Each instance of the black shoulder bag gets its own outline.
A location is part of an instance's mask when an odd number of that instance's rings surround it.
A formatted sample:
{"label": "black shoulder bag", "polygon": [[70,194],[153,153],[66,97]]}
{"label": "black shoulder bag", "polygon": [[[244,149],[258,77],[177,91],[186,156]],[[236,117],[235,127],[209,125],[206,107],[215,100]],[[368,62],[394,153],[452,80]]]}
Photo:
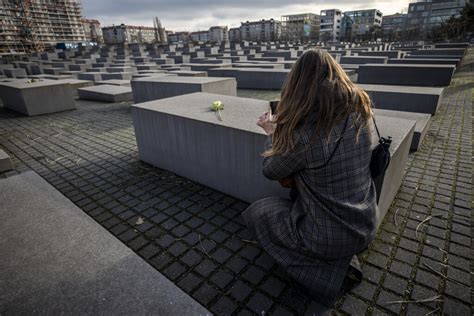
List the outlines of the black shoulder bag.
{"label": "black shoulder bag", "polygon": [[388,167],[391,158],[389,149],[392,142],[392,138],[390,136],[386,138],[382,137],[379,132],[375,119],[373,118],[374,125],[379,139],[379,143],[373,150],[370,163],[370,169],[371,175],[373,179],[385,173],[385,172]]}

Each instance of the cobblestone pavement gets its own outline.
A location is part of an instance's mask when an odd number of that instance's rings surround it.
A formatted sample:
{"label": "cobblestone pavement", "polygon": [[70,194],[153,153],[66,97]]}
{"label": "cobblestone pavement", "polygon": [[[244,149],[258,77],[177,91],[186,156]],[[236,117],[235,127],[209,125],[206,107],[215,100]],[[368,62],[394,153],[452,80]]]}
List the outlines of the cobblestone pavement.
{"label": "cobblestone pavement", "polygon": [[[0,146],[12,156],[16,170],[0,175],[4,177],[33,169],[93,218],[186,292],[216,314],[233,314],[312,315],[320,312],[320,306],[288,279],[283,271],[252,241],[239,216],[248,205],[231,197],[138,161],[136,143],[128,104],[101,104],[78,101],[78,110],[50,115],[28,118],[0,108]],[[404,182],[371,247],[359,256],[365,273],[362,284],[337,302],[331,313],[375,314],[433,314],[470,315],[472,287],[471,259],[472,245],[472,95],[474,68],[474,50],[470,49],[451,86],[447,89],[439,113],[433,118],[429,132],[420,150],[410,156],[405,172]]]}

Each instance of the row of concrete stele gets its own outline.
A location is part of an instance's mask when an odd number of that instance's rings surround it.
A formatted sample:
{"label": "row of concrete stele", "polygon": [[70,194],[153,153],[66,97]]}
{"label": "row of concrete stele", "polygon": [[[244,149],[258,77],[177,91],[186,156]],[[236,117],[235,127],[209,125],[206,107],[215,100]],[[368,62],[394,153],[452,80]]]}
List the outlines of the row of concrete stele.
{"label": "row of concrete stele", "polygon": [[[13,66],[2,66],[3,73],[9,77],[29,77],[1,79],[0,90],[4,107],[31,116],[75,109],[74,95],[87,100],[107,102],[133,101],[132,114],[140,160],[173,172],[248,202],[267,196],[285,196],[289,194],[279,186],[265,179],[261,173],[261,154],[265,136],[254,124],[254,118],[269,107],[267,101],[237,98],[237,89],[280,90],[293,63],[310,45],[301,46],[284,44],[252,45],[243,46],[236,44],[217,47],[166,46],[161,48],[140,46],[130,49],[122,47],[103,47],[80,51],[71,50],[33,56],[29,62],[16,62]],[[338,60],[351,78],[370,94],[375,106],[375,114],[383,137],[391,136],[393,140],[391,148],[392,162],[385,175],[376,181],[382,220],[401,184],[404,168],[409,152],[420,147],[428,129],[431,116],[435,115],[443,94],[444,87],[448,86],[468,47],[464,44],[441,48],[425,47],[398,47],[376,44],[363,47],[348,44],[337,47],[322,47]],[[221,122],[209,108],[215,99],[225,102],[224,118]],[[214,157],[220,157],[217,165]]]}

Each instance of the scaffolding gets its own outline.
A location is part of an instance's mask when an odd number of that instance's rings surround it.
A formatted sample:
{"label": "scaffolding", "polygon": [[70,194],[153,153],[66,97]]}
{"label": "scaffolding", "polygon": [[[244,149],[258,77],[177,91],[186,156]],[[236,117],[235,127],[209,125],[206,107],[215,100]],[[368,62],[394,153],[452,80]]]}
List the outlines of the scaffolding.
{"label": "scaffolding", "polygon": [[0,52],[38,52],[43,50],[48,47],[54,47],[57,42],[71,42],[75,43],[85,41],[85,33],[81,22],[82,16],[82,7],[80,1],[74,0],[0,0]]}

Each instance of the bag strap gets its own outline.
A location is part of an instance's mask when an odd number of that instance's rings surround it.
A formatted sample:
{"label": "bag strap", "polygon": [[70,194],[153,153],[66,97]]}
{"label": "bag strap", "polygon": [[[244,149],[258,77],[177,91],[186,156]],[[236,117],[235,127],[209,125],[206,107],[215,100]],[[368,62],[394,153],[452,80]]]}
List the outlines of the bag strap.
{"label": "bag strap", "polygon": [[344,125],[343,130],[337,142],[335,147],[327,161],[322,165],[315,168],[310,168],[313,170],[318,170],[325,167],[330,163],[338,148],[342,140],[346,130],[349,118],[349,115],[346,120]]}
{"label": "bag strap", "polygon": [[381,140],[381,136],[377,125],[375,120],[374,115],[372,115],[372,119],[377,133],[379,140]]}

